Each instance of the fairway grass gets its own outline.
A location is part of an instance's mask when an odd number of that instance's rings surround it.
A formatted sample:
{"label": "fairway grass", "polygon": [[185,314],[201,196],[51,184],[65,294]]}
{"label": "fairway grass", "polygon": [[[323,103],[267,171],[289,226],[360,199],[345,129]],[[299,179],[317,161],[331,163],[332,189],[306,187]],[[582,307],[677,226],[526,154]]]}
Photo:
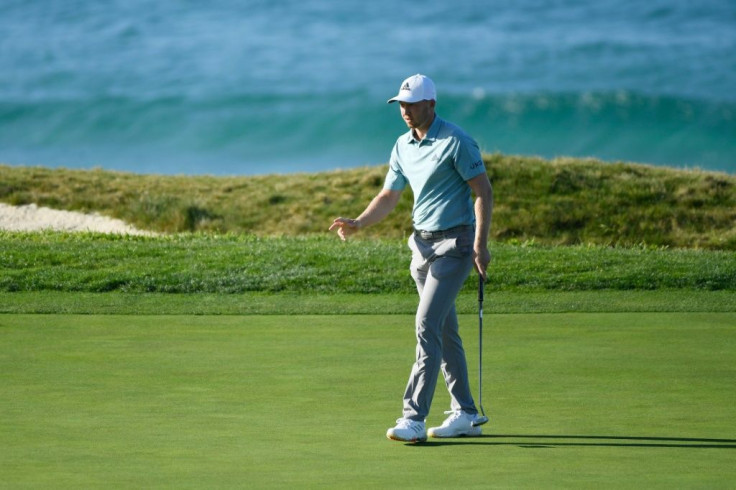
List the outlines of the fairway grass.
{"label": "fairway grass", "polygon": [[[280,293],[206,294],[128,293],[94,293],[47,291],[0,293],[0,313],[85,314],[214,315],[236,315],[279,314],[283,315],[366,314],[414,314],[419,299],[416,294],[302,294]],[[486,293],[484,309],[490,313],[636,312],[736,312],[736,291],[673,290],[642,290],[544,291],[494,291]],[[463,292],[457,297],[456,306],[459,313],[477,313],[477,292]]]}
{"label": "fairway grass", "polygon": [[[9,488],[687,488],[729,488],[736,479],[736,313],[677,313],[487,314],[484,325],[484,406],[491,419],[481,438],[434,440],[416,446],[386,440],[385,431],[401,413],[401,398],[414,354],[413,315],[252,315],[248,316],[0,314],[0,485]],[[464,314],[461,321],[474,390],[477,386],[477,315]],[[439,425],[449,404],[445,388],[439,385],[428,424]]]}

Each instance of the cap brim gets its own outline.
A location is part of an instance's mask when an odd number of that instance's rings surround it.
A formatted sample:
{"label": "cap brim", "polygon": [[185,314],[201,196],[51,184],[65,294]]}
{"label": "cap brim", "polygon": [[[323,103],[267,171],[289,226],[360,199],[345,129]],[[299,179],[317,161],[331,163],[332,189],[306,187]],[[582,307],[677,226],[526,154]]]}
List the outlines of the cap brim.
{"label": "cap brim", "polygon": [[407,96],[403,96],[400,94],[388,100],[387,103],[399,102],[414,103],[419,102],[426,99],[417,98],[417,99]]}

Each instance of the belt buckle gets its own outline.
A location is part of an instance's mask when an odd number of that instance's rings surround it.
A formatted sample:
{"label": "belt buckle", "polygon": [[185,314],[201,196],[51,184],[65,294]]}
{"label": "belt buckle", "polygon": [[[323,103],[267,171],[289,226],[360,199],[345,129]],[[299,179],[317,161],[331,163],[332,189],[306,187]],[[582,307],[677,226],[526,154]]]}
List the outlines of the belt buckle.
{"label": "belt buckle", "polygon": [[420,237],[421,238],[425,240],[432,240],[438,238],[440,238],[444,236],[444,232],[442,231],[425,231],[419,230],[418,233]]}

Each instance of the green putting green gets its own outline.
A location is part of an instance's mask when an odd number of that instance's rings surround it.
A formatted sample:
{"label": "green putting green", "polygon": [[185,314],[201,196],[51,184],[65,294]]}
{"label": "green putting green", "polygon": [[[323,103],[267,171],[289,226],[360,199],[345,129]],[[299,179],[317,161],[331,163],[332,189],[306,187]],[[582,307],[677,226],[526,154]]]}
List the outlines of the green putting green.
{"label": "green putting green", "polygon": [[[401,397],[414,354],[412,315],[278,316],[0,315],[0,481],[9,488],[219,488],[238,487],[389,488],[725,488],[736,482],[736,313],[563,313],[559,314],[486,314],[484,321],[484,406],[491,419],[480,438],[437,440],[415,445],[387,441],[385,431],[401,413]],[[477,386],[477,316],[462,314],[461,321],[473,385]],[[444,387],[438,387],[428,425],[440,424],[449,403]]]}

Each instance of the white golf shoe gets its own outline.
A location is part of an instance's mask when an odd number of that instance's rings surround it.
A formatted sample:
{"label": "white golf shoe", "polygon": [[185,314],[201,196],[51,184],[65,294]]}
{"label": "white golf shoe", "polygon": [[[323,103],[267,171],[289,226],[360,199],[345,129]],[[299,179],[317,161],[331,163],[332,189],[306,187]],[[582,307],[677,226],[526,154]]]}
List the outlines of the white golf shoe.
{"label": "white golf shoe", "polygon": [[438,438],[449,438],[465,436],[481,436],[481,427],[472,425],[473,421],[477,418],[477,414],[471,414],[458,410],[456,411],[449,411],[445,413],[450,415],[441,426],[429,428],[428,433],[429,437]]}
{"label": "white golf shoe", "polygon": [[420,422],[405,418],[401,418],[396,421],[397,425],[393,428],[389,428],[386,434],[387,438],[398,441],[411,442],[423,442],[427,440],[427,434],[425,428],[425,421]]}

